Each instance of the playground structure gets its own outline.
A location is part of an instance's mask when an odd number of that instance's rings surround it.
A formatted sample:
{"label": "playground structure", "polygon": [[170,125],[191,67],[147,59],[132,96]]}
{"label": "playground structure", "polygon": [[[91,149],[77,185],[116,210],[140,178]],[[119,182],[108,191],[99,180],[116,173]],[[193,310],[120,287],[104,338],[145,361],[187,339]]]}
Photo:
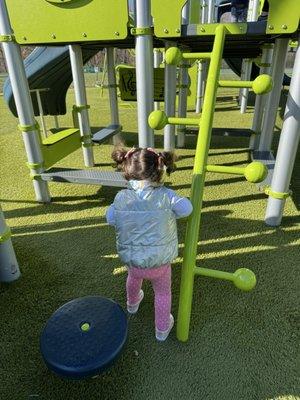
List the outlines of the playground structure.
{"label": "playground structure", "polygon": [[[136,48],[136,89],[137,95],[139,147],[154,146],[154,129],[164,129],[164,148],[172,151],[176,145],[175,125],[178,125],[177,136],[177,147],[184,147],[186,126],[195,126],[199,132],[192,180],[191,195],[194,211],[188,222],[185,244],[181,283],[177,335],[180,340],[186,341],[188,337],[194,278],[196,274],[230,280],[239,288],[250,291],[255,285],[255,275],[250,271],[242,268],[233,273],[195,267],[205,176],[206,171],[244,175],[248,181],[255,183],[265,181],[268,165],[270,186],[265,190],[269,197],[265,223],[276,226],[280,224],[285,200],[289,194],[289,185],[299,139],[299,116],[300,56],[298,47],[276,162],[271,155],[271,144],[282,83],[287,49],[290,39],[297,40],[299,32],[299,6],[293,1],[270,0],[270,9],[268,19],[264,21],[229,24],[211,23],[213,19],[201,20],[200,1],[168,0],[137,1],[135,13],[136,25],[128,29],[128,14],[127,1],[118,0],[113,7],[97,0],[32,1],[24,11],[19,0],[7,0],[0,5],[0,32],[7,63],[15,106],[27,154],[28,162],[37,201],[46,202],[51,201],[47,181],[82,183],[123,187],[126,183],[119,172],[92,170],[56,170],[52,168],[57,162],[82,146],[85,167],[92,167],[94,163],[92,148],[93,143],[101,143],[109,137],[117,137],[121,130],[118,116],[115,71],[113,63],[113,48]],[[64,82],[65,88],[69,86],[73,77],[76,102],[74,109],[74,127],[57,131],[43,140],[34,116],[39,115],[38,97],[33,105],[26,74],[18,47],[23,44],[32,44],[44,47],[45,52],[49,51],[51,62],[57,65],[58,60],[64,64],[68,58],[72,73]],[[212,129],[217,87],[252,88],[257,95],[251,138],[254,161],[245,168],[206,165]],[[84,83],[83,62],[102,48],[107,48],[108,78],[111,109],[111,125],[92,135],[88,115],[88,107]],[[186,118],[187,70],[190,60],[198,60],[200,65],[209,64],[207,79],[198,79],[204,96],[201,117]],[[260,59],[260,75],[253,80],[231,81],[220,81],[219,77],[222,58],[235,58]],[[164,111],[154,110],[153,48],[166,48],[166,64],[164,70]],[[63,101],[51,102],[49,98],[58,94],[50,90],[39,93],[45,115],[58,115],[66,112]],[[178,116],[175,116],[176,78],[177,64],[180,68],[181,84],[179,93]],[[12,254],[12,248],[4,248],[1,243],[1,254]],[[50,109],[50,104],[60,104],[62,108]],[[268,76],[271,59],[273,67],[271,73],[272,79]],[[68,30],[64,29],[65,18],[69,24]],[[42,89],[33,85],[31,90]],[[36,20],[42,21],[37,25],[32,23]],[[54,56],[52,45],[58,54]],[[151,15],[155,22],[153,28]],[[55,79],[60,86],[61,81]]]}

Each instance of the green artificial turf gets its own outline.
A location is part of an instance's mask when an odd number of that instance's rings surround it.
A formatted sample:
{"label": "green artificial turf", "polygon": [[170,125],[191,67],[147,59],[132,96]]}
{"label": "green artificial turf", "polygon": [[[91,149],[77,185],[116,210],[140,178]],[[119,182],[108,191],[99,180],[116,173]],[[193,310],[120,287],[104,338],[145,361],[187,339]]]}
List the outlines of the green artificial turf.
{"label": "green artificial turf", "polygon": [[[266,204],[266,196],[239,177],[208,173],[204,198],[198,262],[203,267],[232,271],[241,267],[251,268],[257,276],[257,287],[251,293],[243,293],[227,282],[197,277],[194,288],[194,297],[189,341],[183,344],[177,341],[174,330],[166,343],[157,343],[154,336],[152,289],[149,284],[145,284],[145,298],[137,315],[130,318],[128,343],[122,356],[110,370],[97,378],[76,382],[63,380],[46,369],[39,351],[39,336],[47,319],[61,305],[74,298],[97,294],[113,298],[125,308],[125,286],[126,274],[116,254],[113,229],[106,224],[104,216],[116,193],[114,188],[61,184],[49,184],[53,199],[51,205],[36,204],[27,168],[21,135],[16,128],[17,121],[11,116],[1,97],[0,102],[1,125],[0,130],[1,174],[0,201],[13,234],[13,243],[23,276],[14,284],[0,284],[0,399],[19,400],[25,399],[58,400],[90,399],[113,400],[186,400],[290,400],[300,399],[296,362],[299,322],[299,286],[297,282],[300,259],[299,170],[295,169],[293,176],[293,197],[287,200],[281,227],[276,229],[265,226],[263,220]],[[212,141],[209,162],[230,165],[246,165],[249,159],[246,139],[222,138],[215,137]],[[234,127],[250,127],[253,107],[244,115],[240,114],[233,97],[236,91],[224,90],[219,98],[213,126]],[[167,184],[184,196],[189,196],[195,141],[195,137],[188,137],[186,149],[179,150],[178,170],[167,180]],[[100,98],[100,90],[92,87],[88,89],[88,100],[91,105],[91,124],[95,127],[110,123],[107,97]],[[130,145],[137,143],[135,103],[123,104],[120,108],[120,118],[125,130],[124,139]],[[107,144],[94,148],[97,167],[112,170],[110,156],[112,146]],[[179,293],[181,258],[177,258],[173,270],[173,312],[176,318]],[[82,157],[80,149],[58,165],[82,167]],[[178,225],[181,256],[186,222],[180,221]],[[60,118],[61,125],[71,125],[71,115]],[[159,133],[156,137],[156,146],[162,146],[162,137]],[[281,127],[282,107],[278,115],[277,126]],[[73,93],[70,89],[68,104],[73,104]],[[52,119],[46,118],[49,128]]]}

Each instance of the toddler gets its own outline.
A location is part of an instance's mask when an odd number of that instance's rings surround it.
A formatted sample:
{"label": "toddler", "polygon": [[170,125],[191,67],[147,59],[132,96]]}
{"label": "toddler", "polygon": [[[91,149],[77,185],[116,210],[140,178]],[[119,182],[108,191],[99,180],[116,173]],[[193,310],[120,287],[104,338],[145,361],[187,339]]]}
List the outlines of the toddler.
{"label": "toddler", "polygon": [[171,313],[171,262],[178,256],[178,245],[176,219],[188,216],[192,211],[192,203],[187,199],[179,196],[172,190],[165,187],[162,180],[166,172],[169,175],[175,169],[174,156],[171,152],[163,152],[159,153],[152,149],[134,148],[128,151],[121,149],[114,150],[112,157],[128,182],[128,189],[122,190],[117,194],[112,205],[108,209],[106,214],[107,222],[115,227],[116,233],[117,249],[119,256],[127,267],[128,273],[126,286],[127,294],[127,309],[130,314],[136,313],[144,296],[142,285],[144,279],[151,281],[155,296],[155,318],[156,338],[160,341],[166,340],[174,324],[174,319]]}

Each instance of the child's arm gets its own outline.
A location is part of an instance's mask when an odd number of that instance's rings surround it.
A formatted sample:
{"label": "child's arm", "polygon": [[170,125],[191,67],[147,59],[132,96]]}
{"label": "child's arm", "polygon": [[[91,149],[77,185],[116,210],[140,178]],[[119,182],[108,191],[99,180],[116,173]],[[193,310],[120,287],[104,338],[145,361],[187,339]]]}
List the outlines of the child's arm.
{"label": "child's arm", "polygon": [[169,189],[168,190],[168,195],[171,201],[171,204],[172,210],[176,216],[176,218],[181,218],[189,216],[192,212],[193,208],[192,204],[189,199],[182,197],[178,196],[173,190]]}
{"label": "child's arm", "polygon": [[112,206],[111,204],[107,210],[106,215],[106,217],[107,223],[114,226],[115,224],[115,209],[113,203]]}

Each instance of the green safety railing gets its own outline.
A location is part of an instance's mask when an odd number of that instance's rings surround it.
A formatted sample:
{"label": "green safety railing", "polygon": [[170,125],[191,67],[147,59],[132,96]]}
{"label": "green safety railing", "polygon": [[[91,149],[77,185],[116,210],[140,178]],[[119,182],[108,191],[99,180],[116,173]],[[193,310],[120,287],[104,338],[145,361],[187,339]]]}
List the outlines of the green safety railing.
{"label": "green safety railing", "polygon": [[245,268],[240,268],[233,273],[196,267],[197,249],[201,218],[201,213],[206,172],[212,172],[242,175],[250,182],[261,182],[267,177],[267,169],[265,165],[259,162],[253,162],[244,168],[218,165],[208,165],[207,163],[217,92],[218,87],[250,87],[258,94],[266,93],[272,89],[272,78],[267,75],[261,75],[252,82],[221,81],[219,80],[226,30],[225,25],[220,25],[216,28],[213,48],[211,53],[183,53],[177,48],[169,48],[166,53],[166,62],[175,65],[179,63],[184,59],[199,58],[209,58],[210,62],[204,99],[202,113],[200,118],[183,118],[167,117],[165,113],[158,110],[151,113],[148,120],[150,126],[154,129],[161,129],[167,124],[198,125],[199,129],[193,170],[190,199],[193,205],[193,211],[188,220],[185,241],[181,279],[180,294],[177,325],[177,336],[179,340],[184,341],[188,340],[192,301],[194,280],[195,275],[199,275],[232,281],[240,289],[246,291],[253,289],[257,281],[253,272]]}

